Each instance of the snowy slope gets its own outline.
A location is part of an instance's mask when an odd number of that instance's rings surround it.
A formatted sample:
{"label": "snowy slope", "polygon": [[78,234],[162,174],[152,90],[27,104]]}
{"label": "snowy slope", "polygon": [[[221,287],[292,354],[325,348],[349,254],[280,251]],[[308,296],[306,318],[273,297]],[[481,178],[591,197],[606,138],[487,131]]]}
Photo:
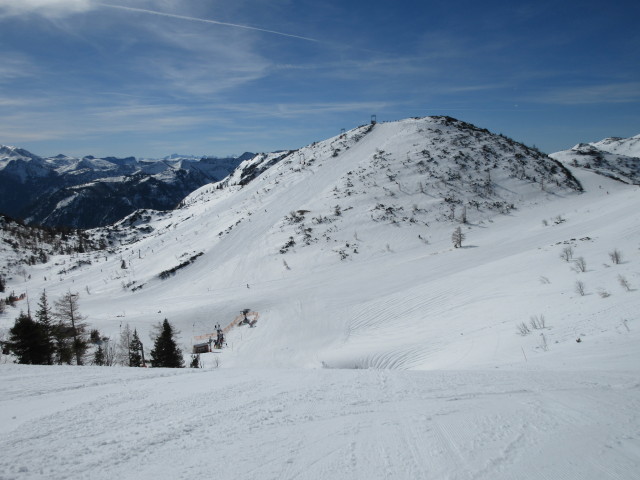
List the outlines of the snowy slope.
{"label": "snowy slope", "polygon": [[[187,350],[194,336],[210,333],[215,323],[228,324],[246,307],[260,312],[264,328],[230,333],[233,348],[224,353],[224,364],[249,366],[364,367],[426,369],[463,365],[493,365],[522,359],[521,345],[536,349],[540,332],[521,339],[515,335],[516,324],[542,314],[553,328],[547,332],[548,341],[571,346],[578,335],[594,333],[572,322],[598,316],[612,303],[596,295],[598,287],[614,292],[621,317],[611,318],[611,329],[634,311],[636,294],[618,291],[617,274],[626,275],[634,285],[633,261],[607,269],[608,251],[618,247],[627,256],[635,256],[636,190],[609,185],[610,180],[589,174],[583,178],[591,191],[578,193],[575,180],[558,177],[564,173],[556,169],[541,190],[539,161],[534,157],[525,162],[523,180],[507,169],[504,153],[489,160],[491,185],[482,184],[489,176],[482,163],[471,169],[477,158],[486,163],[484,138],[468,147],[467,169],[452,169],[452,161],[437,155],[462,133],[458,125],[443,125],[440,118],[378,124],[373,130],[357,129],[345,136],[276,156],[280,160],[242,188],[232,175],[226,188],[205,187],[185,199],[184,208],[159,216],[149,215],[134,227],[124,224],[111,230],[110,241],[128,243],[113,255],[86,254],[93,264],[71,269],[80,259],[65,259],[31,268],[32,280],[21,288],[59,295],[71,286],[80,292],[90,322],[109,336],[116,336],[122,320],[144,332],[165,316],[177,325]],[[586,257],[590,269],[580,276],[558,257],[565,242],[573,245],[576,255]],[[451,232],[460,225],[467,237],[461,250],[452,248]],[[584,280],[591,295],[571,300],[577,279]],[[194,262],[162,280],[159,276],[197,256]],[[461,209],[466,206],[468,221],[460,224]],[[419,165],[428,151],[433,164]],[[121,259],[127,260],[129,268],[121,269]],[[619,231],[630,232],[620,239]]]}
{"label": "snowy slope", "polygon": [[596,142],[590,143],[592,145],[600,150],[611,153],[632,157],[640,158],[640,134],[630,138],[621,138],[617,137],[613,138],[609,138]]}
{"label": "snowy slope", "polygon": [[640,402],[637,374],[621,372],[493,371],[478,372],[460,371],[404,372],[381,370],[192,370],[3,366],[0,403],[0,476],[13,479],[181,479],[208,478],[253,480],[274,479],[437,479],[536,480],[543,478],[594,480],[636,478],[638,469],[638,409]]}
{"label": "snowy slope", "polygon": [[[485,131],[442,118],[426,118],[362,127],[296,151],[262,154],[245,161],[231,178],[192,193],[173,213],[141,212],[96,235],[106,235],[115,251],[56,258],[55,262],[26,268],[32,278],[14,277],[8,287],[35,297],[45,288],[52,299],[71,289],[80,293],[80,307],[91,325],[114,339],[125,322],[138,329],[148,353],[150,327],[166,317],[181,331],[180,342],[188,352],[196,336],[211,333],[216,322],[227,326],[245,307],[260,313],[257,328],[236,327],[228,333],[226,350],[203,355],[204,371],[179,371],[106,368],[0,366],[0,424],[4,430],[0,474],[10,478],[192,477],[215,473],[222,478],[519,478],[632,479],[640,466],[640,405],[638,312],[640,208],[637,188],[569,165],[567,171],[543,155]],[[587,263],[584,273],[559,257],[567,246]],[[520,336],[517,326],[545,318],[545,326]],[[459,225],[466,236],[462,248],[453,248],[450,236]],[[3,327],[11,326],[18,309],[0,318]],[[624,261],[614,265],[608,254],[618,248]],[[585,296],[576,292],[576,281],[584,282]]]}
{"label": "snowy slope", "polygon": [[578,144],[571,149],[551,154],[551,157],[565,164],[592,170],[600,174],[631,184],[640,185],[640,135],[628,139],[616,138],[609,138],[598,142]]}

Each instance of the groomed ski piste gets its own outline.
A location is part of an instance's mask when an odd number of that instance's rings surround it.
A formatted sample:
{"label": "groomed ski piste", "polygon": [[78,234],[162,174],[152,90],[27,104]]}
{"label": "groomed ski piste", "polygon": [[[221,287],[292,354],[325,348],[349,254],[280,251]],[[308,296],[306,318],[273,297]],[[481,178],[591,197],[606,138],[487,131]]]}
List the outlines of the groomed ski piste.
{"label": "groomed ski piste", "polygon": [[[27,292],[33,309],[43,288],[52,300],[70,290],[80,292],[80,308],[90,326],[115,339],[124,323],[138,330],[148,353],[151,327],[166,318],[178,328],[187,363],[194,338],[233,321],[244,308],[260,313],[256,328],[234,327],[227,332],[227,348],[201,356],[203,369],[0,365],[0,479],[124,478],[333,479],[635,479],[640,468],[640,201],[638,188],[568,165],[584,191],[556,182],[534,182],[504,174],[499,165],[491,170],[491,203],[504,202],[496,207],[467,208],[467,224],[441,198],[452,191],[462,203],[473,201],[469,178],[441,177],[451,166],[440,160],[422,177],[416,176],[421,151],[448,147],[459,130],[425,118],[359,128],[300,150],[256,157],[222,187],[206,186],[188,197],[180,209],[121,224],[121,244],[111,255],[98,252],[33,266],[7,286],[17,293]],[[567,246],[587,263],[585,271],[559,257]],[[0,316],[1,326],[8,329],[24,304]],[[460,249],[452,246],[451,234],[458,225],[466,236]],[[533,318],[545,323],[522,336],[519,327]],[[623,261],[615,265],[608,255],[617,248]],[[252,171],[260,174],[244,183],[240,173]],[[576,292],[577,281],[584,284],[584,296]],[[84,257],[92,262],[71,269]],[[477,131],[477,142],[490,141]],[[482,167],[477,178],[488,179]],[[273,161],[261,174],[260,166]]]}

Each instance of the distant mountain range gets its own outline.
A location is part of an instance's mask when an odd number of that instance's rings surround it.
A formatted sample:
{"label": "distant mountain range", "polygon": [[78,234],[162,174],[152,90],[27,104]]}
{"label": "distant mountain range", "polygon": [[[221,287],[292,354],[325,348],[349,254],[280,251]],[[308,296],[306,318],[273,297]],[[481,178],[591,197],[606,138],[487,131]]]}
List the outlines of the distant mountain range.
{"label": "distant mountain range", "polygon": [[136,210],[146,208],[160,210],[172,209],[188,194],[203,185],[223,179],[234,170],[239,163],[254,156],[250,152],[237,157],[226,158],[206,157],[198,158],[174,154],[161,160],[138,160],[133,157],[120,158],[112,157],[97,158],[92,156],[77,158],[64,155],[42,158],[18,147],[0,146],[0,213],[24,220],[29,223],[51,226],[77,228],[91,228],[111,224]]}

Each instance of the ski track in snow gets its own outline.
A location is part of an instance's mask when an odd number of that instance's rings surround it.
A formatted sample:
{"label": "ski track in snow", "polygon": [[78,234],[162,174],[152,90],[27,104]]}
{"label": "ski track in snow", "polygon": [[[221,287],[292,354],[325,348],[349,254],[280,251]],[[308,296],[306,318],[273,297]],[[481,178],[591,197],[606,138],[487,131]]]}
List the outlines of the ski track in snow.
{"label": "ski track in snow", "polygon": [[557,478],[568,479],[633,479],[640,459],[640,388],[636,373],[497,371],[401,372],[385,370],[209,370],[169,372],[161,370],[131,372],[120,368],[121,378],[114,380],[113,369],[60,367],[47,368],[4,365],[0,367],[3,394],[8,388],[26,384],[20,374],[26,372],[39,390],[35,412],[33,392],[14,388],[9,396],[2,396],[3,432],[0,443],[0,479],[141,478],[189,478],[205,476],[251,479],[386,478],[523,479]]}

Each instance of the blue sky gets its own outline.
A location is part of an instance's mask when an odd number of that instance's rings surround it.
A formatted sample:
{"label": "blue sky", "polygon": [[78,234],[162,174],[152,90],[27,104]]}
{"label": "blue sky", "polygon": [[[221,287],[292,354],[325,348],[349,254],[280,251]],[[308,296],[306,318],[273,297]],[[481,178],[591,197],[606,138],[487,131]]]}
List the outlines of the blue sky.
{"label": "blue sky", "polygon": [[73,155],[160,157],[171,153],[223,155],[297,148],[368,122],[373,113],[381,120],[396,120],[412,116],[449,115],[505,135],[550,153],[583,142],[640,134],[640,7],[638,1],[539,1],[293,0],[0,0],[0,143],[19,146],[44,156],[62,153]]}

